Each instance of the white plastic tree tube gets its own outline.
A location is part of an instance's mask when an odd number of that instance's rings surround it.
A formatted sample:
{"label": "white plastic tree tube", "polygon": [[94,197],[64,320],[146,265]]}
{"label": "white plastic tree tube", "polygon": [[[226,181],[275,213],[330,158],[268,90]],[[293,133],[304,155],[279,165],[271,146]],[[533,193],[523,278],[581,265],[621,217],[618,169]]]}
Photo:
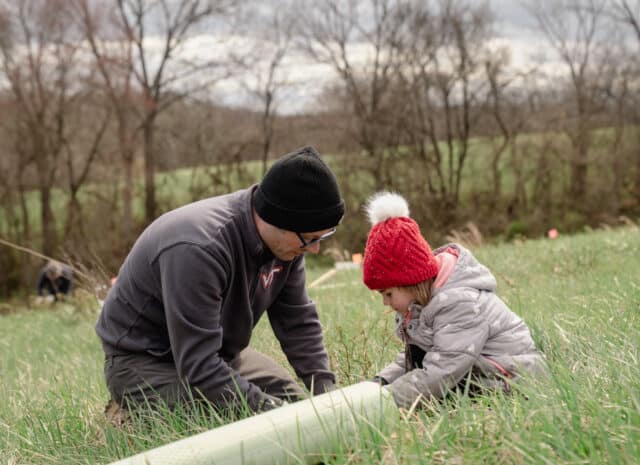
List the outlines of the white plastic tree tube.
{"label": "white plastic tree tube", "polygon": [[374,382],[363,382],[294,403],[144,452],[111,464],[116,465],[264,465],[320,462],[323,456],[330,455],[345,439],[354,437],[361,428],[379,429],[384,423],[397,419],[398,411],[390,393]]}

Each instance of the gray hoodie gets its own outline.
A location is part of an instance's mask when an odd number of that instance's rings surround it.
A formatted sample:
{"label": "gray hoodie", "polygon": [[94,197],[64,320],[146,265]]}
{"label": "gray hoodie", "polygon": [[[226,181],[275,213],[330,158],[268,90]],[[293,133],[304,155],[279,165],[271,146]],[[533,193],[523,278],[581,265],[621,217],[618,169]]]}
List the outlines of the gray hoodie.
{"label": "gray hoodie", "polygon": [[297,375],[310,387],[319,392],[333,384],[335,379],[330,370],[315,305],[308,296],[305,287],[304,257],[299,257],[287,263],[274,257],[259,236],[252,217],[252,188],[196,202],[164,214],[151,224],[137,240],[121,268],[115,286],[110,290],[95,328],[107,355],[143,353],[174,362],[179,377],[198,390],[214,403],[222,402],[229,390],[235,391],[235,385],[244,393],[257,388],[241,377],[228,366],[227,362],[248,346],[253,329],[265,311],[284,352]]}
{"label": "gray hoodie", "polygon": [[[378,375],[389,382],[396,403],[402,407],[409,407],[419,398],[442,397],[447,390],[455,386],[470,372],[488,381],[497,380],[505,369],[512,382],[524,373],[541,374],[547,370],[543,356],[537,351],[529,330],[523,320],[513,313],[495,293],[496,280],[489,270],[477,261],[470,251],[457,244],[448,244],[436,250],[435,255],[451,246],[459,251],[458,260],[453,271],[444,285],[434,290],[431,301],[424,307],[415,304],[410,307],[411,316],[406,328],[406,342],[416,346],[426,352],[422,361],[422,367],[406,371],[404,353],[399,355],[397,360],[383,369]],[[402,335],[402,319],[396,315],[398,336]]]}

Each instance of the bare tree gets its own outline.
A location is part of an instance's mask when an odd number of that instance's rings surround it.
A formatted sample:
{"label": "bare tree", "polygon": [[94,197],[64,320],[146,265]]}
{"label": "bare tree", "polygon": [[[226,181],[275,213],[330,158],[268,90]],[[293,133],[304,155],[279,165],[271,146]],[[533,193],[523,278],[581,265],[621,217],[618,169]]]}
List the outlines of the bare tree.
{"label": "bare tree", "polygon": [[57,242],[56,223],[52,208],[52,189],[56,181],[62,153],[68,136],[67,120],[68,110],[74,97],[71,87],[76,57],[77,47],[70,36],[74,31],[70,28],[64,1],[38,0],[20,0],[12,5],[11,16],[14,21],[14,41],[22,46],[11,48],[3,41],[1,50],[5,75],[9,83],[14,101],[20,109],[19,113],[13,115],[17,120],[15,139],[15,148],[23,160],[34,163],[41,205],[42,251],[51,255]]}
{"label": "bare tree", "polygon": [[68,198],[64,234],[67,241],[74,243],[79,239],[86,239],[83,221],[83,209],[78,197],[79,191],[87,181],[96,160],[102,152],[103,142],[112,115],[111,107],[105,107],[100,100],[102,96],[93,92],[93,88],[89,88],[78,96],[72,110],[71,120],[76,123],[69,127],[74,136],[74,140],[65,139],[64,144],[64,164],[66,168],[67,190]]}
{"label": "bare tree", "polygon": [[[27,171],[33,162],[33,157],[29,154],[20,151],[21,145],[16,135],[20,132],[21,122],[18,118],[12,117],[0,118],[0,199],[5,211],[5,216],[7,229],[4,233],[15,243],[31,243],[32,236],[30,215],[27,205],[27,193],[31,184],[27,186]],[[0,114],[7,115],[17,115],[21,109],[9,91],[0,94],[1,101]]]}
{"label": "bare tree", "polygon": [[[16,204],[17,204],[15,183],[13,181],[15,174],[14,166],[16,161],[9,147],[2,142],[7,139],[9,133],[4,120],[0,124],[0,218],[4,219],[0,223],[0,235],[9,238],[14,241],[20,236],[19,225],[21,223],[16,212]],[[7,105],[1,104],[0,110],[4,115],[7,110]]]}
{"label": "bare tree", "polygon": [[265,18],[261,15],[256,15],[255,19],[249,23],[256,32],[255,38],[257,39],[255,48],[247,57],[241,57],[240,66],[247,77],[242,83],[243,87],[258,104],[261,112],[260,123],[261,132],[260,139],[262,171],[266,173],[268,161],[275,135],[275,125],[279,101],[286,86],[291,84],[282,71],[283,64],[291,48],[292,42],[292,31],[294,18],[290,14],[281,4],[274,4],[269,17]]}
{"label": "bare tree", "polygon": [[527,3],[529,10],[536,20],[539,27],[568,70],[570,85],[573,118],[568,121],[565,131],[571,141],[573,153],[569,161],[570,165],[571,179],[569,191],[571,201],[583,199],[587,193],[587,175],[592,132],[592,122],[601,105],[600,96],[602,90],[600,81],[606,56],[603,52],[603,26],[608,4],[607,0],[559,0],[551,3],[540,0],[533,0]]}
{"label": "bare tree", "polygon": [[[619,87],[622,89],[620,103],[624,103],[626,112],[636,128],[640,125],[640,112],[638,109],[640,105],[640,97],[637,92],[629,93],[629,89],[628,85],[640,77],[640,65],[638,64],[640,56],[640,0],[614,0],[611,13],[614,19],[620,23],[626,25],[637,40],[637,45],[634,52],[630,53],[627,60],[627,65],[624,73],[625,77],[622,81],[625,85]],[[636,143],[635,156],[635,168],[634,195],[636,202],[640,203],[640,137],[639,137]],[[640,130],[637,134],[640,136]]]}
{"label": "bare tree", "polygon": [[[355,124],[355,137],[361,149],[369,158],[373,165],[372,173],[375,185],[379,188],[385,184],[384,151],[391,147],[396,147],[397,125],[388,120],[395,114],[387,110],[392,89],[393,72],[397,67],[398,58],[394,45],[397,40],[406,13],[403,2],[394,0],[321,0],[303,3],[304,12],[300,13],[298,36],[300,49],[317,63],[327,65],[336,73],[342,84],[344,104],[353,117]],[[364,53],[360,54],[353,53],[356,47]]]}
{"label": "bare tree", "polygon": [[[1,147],[0,152],[3,156],[0,156],[0,204],[3,209],[3,214],[5,217],[5,226],[9,229],[10,225],[14,224],[13,218],[15,217],[14,211],[13,192],[11,180],[10,169],[13,160],[7,147]],[[4,7],[4,5],[0,4],[0,48],[4,50],[10,50],[11,46],[11,33],[10,28],[9,13]],[[3,114],[8,114],[8,104],[2,102],[0,110]],[[2,73],[5,69],[4,64],[0,69],[0,82],[4,77]],[[8,232],[0,229],[0,234],[5,234]],[[0,98],[4,99],[3,93],[0,93]],[[2,132],[3,139],[7,136]],[[5,122],[0,120],[0,125]]]}
{"label": "bare tree", "polygon": [[474,7],[464,2],[453,0],[441,0],[430,6],[416,5],[408,25],[402,50],[403,66],[397,68],[401,83],[406,89],[404,99],[411,110],[408,114],[406,126],[413,151],[428,164],[424,174],[428,189],[439,208],[438,217],[453,217],[459,203],[462,177],[470,152],[471,137],[481,114],[480,108],[487,95],[487,76],[483,74],[487,54],[486,43],[491,24],[490,12],[483,6]]}
{"label": "bare tree", "polygon": [[617,20],[628,25],[637,38],[638,42],[640,42],[640,1],[624,0],[613,0],[613,5],[612,14]]}
{"label": "bare tree", "polygon": [[97,73],[96,88],[105,95],[115,117],[117,148],[123,172],[122,195],[122,216],[119,224],[121,236],[125,245],[131,245],[134,238],[133,203],[134,189],[134,160],[138,143],[139,130],[136,126],[135,104],[138,99],[133,87],[133,42],[117,36],[118,17],[111,11],[108,4],[101,4],[84,0],[74,0],[72,3],[84,35],[89,45]]}
{"label": "bare tree", "polygon": [[[483,66],[488,53],[487,45],[492,19],[487,8],[459,0],[409,1],[378,0],[341,2],[326,0],[307,7],[301,25],[301,47],[312,60],[331,66],[342,84],[336,91],[355,123],[355,136],[361,150],[373,163],[371,172],[376,188],[382,187],[412,190],[406,182],[419,183],[432,194],[427,202],[421,200],[416,208],[428,210],[430,204],[439,209],[435,214],[446,222],[454,216],[459,202],[464,169],[470,152],[471,137],[481,115],[480,106],[486,99],[488,85]],[[400,176],[390,176],[386,164],[396,159],[414,168]],[[398,165],[393,172],[398,174]]]}
{"label": "bare tree", "polygon": [[[220,17],[230,14],[238,4],[239,0],[114,0],[120,23],[121,39],[132,43],[133,63],[132,70],[137,85],[142,93],[143,103],[138,108],[139,127],[142,134],[142,140],[145,171],[145,213],[147,222],[153,221],[156,214],[156,203],[154,177],[156,170],[156,152],[159,148],[154,145],[158,116],[174,103],[199,90],[206,88],[224,75],[224,63],[215,58],[196,62],[180,55],[181,49],[197,26],[216,16]],[[160,40],[161,46],[156,51],[152,50],[153,39]]]}
{"label": "bare tree", "polygon": [[2,4],[0,4],[0,46],[4,49],[9,49],[11,44],[11,32],[10,13],[8,9]]}
{"label": "bare tree", "polygon": [[520,88],[525,85],[521,74],[507,75],[505,69],[508,65],[508,58],[507,53],[504,49],[501,53],[496,53],[488,56],[484,64],[489,88],[485,105],[487,113],[491,115],[497,127],[497,137],[490,137],[492,145],[491,164],[490,163],[493,183],[492,196],[496,201],[502,197],[502,168],[501,163],[503,155],[509,150],[513,152],[516,148],[516,139],[525,126],[526,119],[525,112],[521,110],[523,101],[518,96],[518,91],[509,92],[514,87]]}
{"label": "bare tree", "polygon": [[[24,147],[17,136],[20,134],[22,123],[16,118],[4,118],[0,121],[1,135],[3,146],[3,154],[0,163],[0,186],[3,190],[0,194],[5,201],[5,209],[7,213],[8,223],[12,225],[13,238],[16,243],[30,243],[32,238],[31,220],[27,200],[27,195],[32,183],[27,183],[27,172],[34,160],[33,155],[24,151]],[[8,100],[3,106],[3,114],[10,115],[18,113],[20,106],[13,100]]]}

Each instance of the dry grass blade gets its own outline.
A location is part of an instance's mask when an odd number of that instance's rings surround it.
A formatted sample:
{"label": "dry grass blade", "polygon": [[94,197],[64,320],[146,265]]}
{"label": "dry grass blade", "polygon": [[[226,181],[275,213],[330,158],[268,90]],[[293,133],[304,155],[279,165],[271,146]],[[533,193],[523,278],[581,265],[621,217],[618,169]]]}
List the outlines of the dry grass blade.
{"label": "dry grass blade", "polygon": [[472,249],[480,246],[484,243],[483,235],[475,224],[471,221],[466,223],[461,230],[452,229],[446,237],[447,242],[453,242],[458,243],[468,248]]}

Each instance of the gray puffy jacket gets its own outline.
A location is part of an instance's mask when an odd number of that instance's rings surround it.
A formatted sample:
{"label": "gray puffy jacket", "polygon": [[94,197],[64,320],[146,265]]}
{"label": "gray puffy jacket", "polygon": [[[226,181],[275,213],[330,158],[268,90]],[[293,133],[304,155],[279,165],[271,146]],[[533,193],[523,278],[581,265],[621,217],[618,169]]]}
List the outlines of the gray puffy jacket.
{"label": "gray puffy jacket", "polygon": [[[422,367],[406,371],[405,353],[399,354],[398,359],[386,367],[377,375],[387,381],[398,406],[408,408],[421,396],[425,398],[442,397],[445,392],[455,386],[470,372],[487,385],[499,385],[499,378],[507,376],[512,382],[525,373],[536,375],[546,373],[546,364],[543,356],[537,351],[529,330],[523,320],[513,313],[495,293],[496,280],[489,270],[477,261],[470,251],[457,244],[448,244],[436,250],[435,255],[451,246],[459,251],[458,260],[453,271],[444,285],[434,290],[431,301],[425,306],[414,305],[410,307],[411,317],[406,327],[405,343],[416,346],[426,352],[422,361]],[[398,336],[402,334],[402,320],[398,314],[396,318]]]}

